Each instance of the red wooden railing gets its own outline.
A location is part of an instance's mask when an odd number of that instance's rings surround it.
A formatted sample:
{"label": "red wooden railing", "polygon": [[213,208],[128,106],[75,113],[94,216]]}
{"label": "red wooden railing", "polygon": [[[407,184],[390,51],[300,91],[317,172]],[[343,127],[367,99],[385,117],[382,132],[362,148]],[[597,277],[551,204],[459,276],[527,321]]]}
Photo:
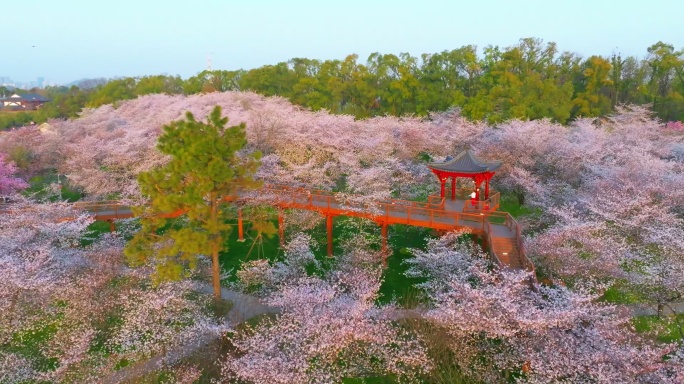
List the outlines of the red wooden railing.
{"label": "red wooden railing", "polygon": [[464,207],[464,211],[472,211],[476,212],[483,211],[493,211],[499,208],[500,202],[500,193],[495,191],[488,199],[480,201],[466,201]]}
{"label": "red wooden railing", "polygon": [[484,231],[486,238],[487,246],[489,249],[489,253],[495,262],[499,267],[503,267],[504,265],[499,256],[492,248],[493,240],[491,233],[492,232],[490,220],[485,220],[484,227]]}
{"label": "red wooden railing", "polygon": [[277,186],[264,186],[258,193],[259,198],[269,198],[272,204],[285,208],[294,208],[318,211],[325,215],[340,215],[361,217],[388,224],[404,224],[448,230],[458,227],[467,227],[476,232],[483,231],[484,216],[479,214],[444,211],[444,198],[434,196],[427,202],[419,202],[395,199],[377,202],[369,202],[364,196],[358,195],[338,194],[327,191],[319,191]]}
{"label": "red wooden railing", "polygon": [[[500,195],[496,193],[487,200],[479,203],[490,204],[489,209],[471,210],[460,212],[445,210],[445,199],[439,196],[430,196],[427,202],[419,202],[397,199],[375,202],[361,195],[354,195],[276,185],[267,185],[257,190],[240,192],[235,196],[223,198],[227,201],[242,199],[257,199],[282,208],[291,208],[317,211],[326,216],[341,215],[366,218],[382,224],[402,224],[425,227],[441,230],[449,230],[468,227],[473,233],[484,235],[490,247],[492,243],[492,223],[503,224],[514,234],[521,266],[526,270],[534,271],[534,266],[525,254],[519,224],[509,213],[495,211],[499,204]],[[98,202],[74,202],[74,207],[92,213],[96,220],[111,221],[117,219],[134,217],[131,207],[116,201],[102,201]],[[500,255],[491,252],[494,259],[499,265],[503,265]],[[0,212],[6,212],[11,208],[0,204]],[[181,215],[182,211],[167,214],[169,218]]]}

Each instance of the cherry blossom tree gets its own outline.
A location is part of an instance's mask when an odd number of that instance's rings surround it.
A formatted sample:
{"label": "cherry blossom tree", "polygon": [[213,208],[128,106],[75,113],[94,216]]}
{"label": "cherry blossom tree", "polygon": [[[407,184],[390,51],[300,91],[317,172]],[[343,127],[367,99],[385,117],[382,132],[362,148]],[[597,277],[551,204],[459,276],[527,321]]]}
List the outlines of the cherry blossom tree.
{"label": "cherry blossom tree", "polygon": [[[88,270],[88,258],[78,245],[92,219],[64,204],[37,205],[24,202],[20,202],[13,206],[13,213],[0,215],[0,241],[3,251],[0,260],[3,277],[0,281],[0,308],[7,316],[3,316],[0,337],[2,345],[12,345],[21,352],[24,338],[31,340],[32,335],[52,331],[51,335],[54,342],[40,346],[40,354],[24,355],[25,365],[18,367],[16,373],[28,370],[35,372],[33,378],[59,377],[72,363],[82,360],[94,335],[92,328],[85,326],[81,310],[93,303],[88,294],[84,296],[77,293],[90,292],[92,287],[101,283],[99,271],[89,279],[86,286],[82,286],[84,280],[78,280],[76,272]],[[51,358],[57,359],[58,369],[46,372],[44,362]]]}
{"label": "cherry blossom tree", "polygon": [[278,289],[279,286],[286,283],[290,280],[299,278],[307,275],[307,269],[312,269],[317,270],[322,267],[320,262],[316,259],[312,249],[313,240],[311,236],[300,232],[284,246],[284,259],[271,262],[264,259],[255,260],[242,264],[240,270],[237,271],[238,283],[238,287],[260,296],[264,296]]}
{"label": "cherry blossom tree", "polygon": [[460,240],[460,233],[453,233],[430,241],[425,251],[415,251],[415,258],[410,260],[409,276],[424,276],[429,280],[422,285],[431,300],[431,306],[424,315],[427,320],[448,332],[452,348],[462,369],[487,382],[500,381],[503,373],[519,375],[521,380],[531,382],[555,382],[559,381],[580,382],[627,382],[640,380],[664,368],[661,357],[668,352],[668,348],[659,349],[636,337],[629,329],[629,318],[617,312],[615,307],[595,303],[599,293],[596,285],[577,286],[573,289],[538,285],[530,286],[527,272],[500,270],[492,267],[487,258],[467,243]]}
{"label": "cherry blossom tree", "polygon": [[606,280],[626,278],[625,271],[621,268],[627,257],[628,247],[626,241],[618,236],[611,236],[611,228],[607,223],[593,220],[586,216],[581,215],[573,209],[554,208],[548,211],[556,220],[553,226],[529,239],[526,243],[526,252],[534,257],[538,268],[542,270],[544,275],[552,279],[567,280],[578,279],[582,280],[590,277]]}
{"label": "cherry blossom tree", "polygon": [[[451,350],[462,369],[483,382],[500,380],[502,371],[531,382],[568,381],[681,381],[681,348],[650,344],[634,335],[621,309],[597,303],[602,290],[611,284],[660,310],[683,297],[684,141],[679,125],[657,122],[644,107],[624,106],[602,119],[578,119],[564,126],[548,121],[508,121],[493,127],[463,119],[458,113],[436,113],[424,119],[409,117],[379,117],[361,120],[348,116],[303,110],[280,98],[267,98],[251,93],[228,92],[186,96],[152,95],[84,111],[77,120],[51,121],[45,129],[23,128],[0,135],[0,151],[27,161],[17,165],[22,176],[45,171],[65,174],[91,198],[141,199],[136,176],[170,161],[154,147],[164,124],[182,117],[188,110],[201,120],[218,104],[233,123],[246,122],[248,145],[240,152],[243,157],[260,150],[264,155],[257,177],[267,183],[340,191],[337,196],[351,206],[368,205],[391,197],[424,198],[439,187],[426,165],[426,160],[441,160],[468,144],[482,157],[502,160],[504,165],[493,179],[494,187],[541,213],[523,219],[526,251],[551,286],[528,286],[525,273],[492,269],[485,257],[450,235],[432,242],[425,251],[415,251],[411,272],[427,279],[423,286],[430,300],[419,320],[446,333]],[[0,309],[15,316],[0,318],[2,341],[56,326],[51,345],[40,353],[61,363],[48,375],[33,358],[0,348],[0,382],[6,377],[25,379],[51,376],[63,381],[80,381],[111,369],[123,358],[136,361],[189,341],[173,331],[186,326],[188,338],[226,329],[206,316],[201,301],[188,301],[189,287],[181,282],[151,290],[144,270],[130,271],[121,262],[120,237],[101,238],[86,248],[79,245],[89,218],[65,206],[45,207],[3,218],[6,231],[1,246],[10,253],[0,256],[4,279],[0,279]],[[394,373],[410,379],[432,367],[419,334],[404,333],[401,310],[376,305],[380,255],[369,251],[368,242],[355,237],[330,269],[319,267],[307,237],[294,236],[287,247],[285,260],[248,262],[237,273],[243,289],[282,309],[281,313],[231,337],[243,355],[222,362],[227,381],[232,377],[259,382],[338,381],[341,377]],[[288,225],[311,229],[323,217],[309,212],[286,212]],[[107,331],[107,343],[102,343],[103,331],[96,325],[115,313],[123,325]],[[88,354],[94,344],[112,353],[111,357]],[[272,196],[259,196],[240,204],[267,204]],[[379,360],[364,359],[364,351],[371,351]],[[338,366],[336,357],[343,357],[350,365]]]}
{"label": "cherry blossom tree", "polygon": [[15,176],[17,169],[14,163],[7,160],[4,154],[0,153],[0,197],[6,197],[15,193],[29,186],[25,181]]}
{"label": "cherry blossom tree", "polygon": [[680,215],[684,206],[684,178],[681,164],[662,158],[660,154],[640,151],[635,147],[632,151],[616,151],[603,161],[588,164],[583,173],[583,185],[576,193],[573,202],[561,207],[550,207],[546,212],[556,219],[554,225],[533,237],[528,245],[529,252],[548,269],[548,273],[557,277],[581,276],[588,269],[597,277],[626,280],[630,291],[640,296],[646,302],[658,306],[660,312],[667,303],[681,301],[684,296],[682,273],[684,262],[680,251],[684,245],[683,223]]}
{"label": "cherry blossom tree", "polygon": [[93,218],[66,203],[40,204],[19,200],[12,207],[12,212],[0,214],[0,274],[0,310],[5,314],[0,319],[0,378],[9,382],[28,380],[67,382],[95,382],[114,370],[115,366],[123,361],[135,362],[160,352],[201,340],[200,335],[224,333],[228,326],[214,318],[206,307],[211,298],[194,294],[190,282],[166,285],[156,289],[150,289],[149,271],[127,269],[123,256],[123,238],[110,234],[95,237],[87,230]]}
{"label": "cherry blossom tree", "polygon": [[393,324],[374,303],[381,283],[378,256],[365,250],[363,246],[348,250],[337,261],[336,267],[321,276],[307,275],[305,266],[315,262],[308,245],[310,238],[298,235],[288,246],[285,261],[271,265],[256,262],[244,267],[238,274],[245,284],[259,282],[265,290],[261,291],[267,304],[279,308],[280,312],[274,319],[266,318],[256,325],[233,335],[230,340],[240,352],[239,357],[226,359],[223,363],[224,376],[227,380],[234,378],[256,383],[338,383],[345,377],[359,377],[389,374],[411,381],[431,367],[421,342]]}
{"label": "cherry blossom tree", "polygon": [[382,167],[398,174],[414,173],[418,177],[406,183],[404,179],[391,180],[383,179],[383,190],[400,191],[410,197],[416,186],[431,178],[424,165],[418,168],[414,162],[420,153],[432,153],[442,156],[450,154],[466,139],[470,141],[482,135],[486,125],[469,123],[462,118],[442,118],[437,115],[432,122],[415,118],[380,117],[367,120],[355,120],[350,116],[335,116],[323,111],[315,112],[305,111],[280,98],[267,98],[251,93],[227,92],[188,96],[150,95],[122,102],[115,108],[108,105],[83,111],[78,119],[66,121],[51,121],[49,133],[36,130],[21,129],[0,139],[0,148],[18,147],[30,132],[33,139],[31,147],[37,158],[52,160],[39,163],[46,167],[55,167],[91,197],[139,197],[136,175],[165,163],[167,159],[154,148],[163,124],[181,118],[188,110],[199,119],[204,119],[215,105],[219,105],[232,122],[246,122],[248,140],[253,150],[260,150],[265,154],[264,163],[272,159],[273,167],[264,167],[262,175],[266,182],[328,188],[335,187],[342,176],[360,174],[362,170]]}

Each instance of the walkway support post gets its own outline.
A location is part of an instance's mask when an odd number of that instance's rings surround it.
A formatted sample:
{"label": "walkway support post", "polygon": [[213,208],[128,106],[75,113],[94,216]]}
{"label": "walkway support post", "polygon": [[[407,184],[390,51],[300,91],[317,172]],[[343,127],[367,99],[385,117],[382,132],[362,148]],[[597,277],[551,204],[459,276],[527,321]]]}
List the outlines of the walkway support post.
{"label": "walkway support post", "polygon": [[381,226],[382,247],[382,253],[386,255],[388,251],[388,224],[386,223],[382,223]]}
{"label": "walkway support post", "polygon": [[278,228],[280,247],[284,247],[285,243],[284,234],[284,224],[283,209],[279,207],[278,214]]}
{"label": "walkway support post", "polygon": [[115,224],[113,218],[112,220],[108,220],[109,222],[109,226],[110,232],[115,232],[116,229]]}
{"label": "walkway support post", "polygon": [[244,238],[243,223],[242,212],[241,208],[238,208],[238,240],[239,242],[243,242],[245,241]]}
{"label": "walkway support post", "polygon": [[490,247],[487,241],[487,234],[485,233],[486,234],[474,236],[475,242],[475,244],[480,246],[485,253],[489,253],[490,249]]}
{"label": "walkway support post", "polygon": [[333,254],[333,216],[331,215],[327,215],[326,218],[327,241],[327,256],[332,258]]}

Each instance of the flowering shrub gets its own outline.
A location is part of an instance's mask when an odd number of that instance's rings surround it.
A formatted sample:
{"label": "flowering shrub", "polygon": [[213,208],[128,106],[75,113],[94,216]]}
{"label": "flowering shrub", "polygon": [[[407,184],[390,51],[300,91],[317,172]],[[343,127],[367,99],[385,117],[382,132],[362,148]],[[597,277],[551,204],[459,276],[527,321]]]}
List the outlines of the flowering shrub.
{"label": "flowering shrub", "polygon": [[[200,341],[202,336],[226,332],[227,325],[213,318],[207,308],[209,298],[202,296],[190,299],[193,292],[190,282],[169,283],[152,290],[145,270],[131,270],[125,266],[122,251],[123,239],[109,234],[94,239],[87,229],[92,222],[91,217],[67,204],[37,204],[18,200],[13,206],[13,214],[0,214],[0,310],[3,314],[0,318],[0,382],[44,381],[65,382],[98,382],[123,361],[135,362],[166,350]],[[90,237],[93,243],[83,247],[80,242]]]}
{"label": "flowering shrub", "polygon": [[665,128],[669,130],[680,132],[684,132],[684,124],[680,121],[670,121],[665,124]]}
{"label": "flowering shrub", "polygon": [[[456,232],[429,242],[426,251],[414,251],[416,257],[409,260],[408,276],[424,276],[429,280],[422,285],[431,300],[431,305],[423,316],[435,326],[446,330],[456,363],[471,376],[486,382],[501,381],[503,372],[520,375],[521,381],[536,383],[567,381],[572,382],[629,382],[654,380],[654,375],[662,374],[657,380],[670,380],[682,371],[675,363],[665,363],[660,359],[670,348],[656,348],[646,341],[635,338],[629,329],[629,319],[611,306],[595,302],[603,287],[594,284],[578,285],[573,290],[560,286],[556,287],[531,285],[527,272],[500,270],[491,266],[485,257],[470,245],[459,241],[460,234]],[[679,373],[665,372],[673,368]]]}
{"label": "flowering shrub", "polygon": [[4,154],[0,153],[0,197],[6,197],[15,193],[29,186],[25,181],[15,176],[17,169],[14,163],[7,160]]}
{"label": "flowering shrub", "polygon": [[[265,298],[266,304],[280,309],[280,313],[273,319],[265,319],[230,338],[241,354],[236,358],[229,358],[222,362],[225,380],[236,378],[256,383],[338,383],[345,377],[391,374],[411,382],[431,367],[420,340],[396,327],[375,303],[381,283],[377,257],[362,249],[346,252],[337,262],[338,266],[322,277],[308,276],[302,266],[312,262],[312,254],[307,245],[312,240],[304,236],[299,236],[287,246],[286,260],[273,266],[263,274],[270,277],[271,291]],[[259,272],[263,271],[263,264],[258,265]],[[248,268],[253,271],[253,264]]]}

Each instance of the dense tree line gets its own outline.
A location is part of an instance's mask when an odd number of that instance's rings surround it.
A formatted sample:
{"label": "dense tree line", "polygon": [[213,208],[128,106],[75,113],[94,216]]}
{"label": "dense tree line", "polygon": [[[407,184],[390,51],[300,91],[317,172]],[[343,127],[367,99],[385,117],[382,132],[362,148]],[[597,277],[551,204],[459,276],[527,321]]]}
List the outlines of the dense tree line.
{"label": "dense tree line", "polygon": [[684,120],[684,51],[662,42],[649,46],[645,58],[619,55],[582,57],[571,52],[560,52],[555,43],[526,37],[511,47],[487,46],[479,56],[476,46],[468,45],[457,49],[414,57],[405,52],[398,55],[374,53],[363,64],[357,55],[349,55],[343,60],[318,60],[301,58],[248,70],[226,71],[222,70],[204,71],[185,80],[177,76],[155,76],[116,79],[95,87],[52,87],[43,92],[54,100],[35,113],[0,114],[0,128],[22,125],[30,121],[41,122],[53,117],[72,117],[84,107],[95,107],[152,93],[191,94],[237,90],[249,90],[268,96],[279,95],[296,104],[315,110],[324,109],[361,118],[373,116],[414,114],[424,116],[431,112],[458,107],[467,118],[497,123],[512,118],[533,119],[548,118],[561,123],[579,117],[605,116],[620,104],[649,105],[659,118],[665,121]]}

